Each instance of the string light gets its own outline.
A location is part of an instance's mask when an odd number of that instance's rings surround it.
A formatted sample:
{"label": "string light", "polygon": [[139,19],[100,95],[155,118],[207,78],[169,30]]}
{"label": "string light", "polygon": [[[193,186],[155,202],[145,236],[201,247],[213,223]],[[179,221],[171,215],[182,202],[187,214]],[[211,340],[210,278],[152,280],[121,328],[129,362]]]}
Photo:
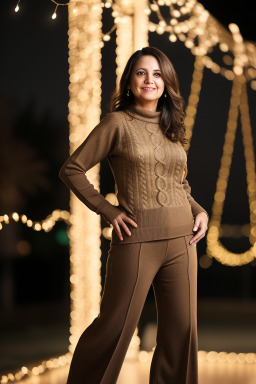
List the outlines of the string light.
{"label": "string light", "polygon": [[57,13],[58,3],[55,8],[54,12],[52,16],[52,19],[56,19],[57,15],[56,11]]}
{"label": "string light", "polygon": [[63,367],[71,363],[72,355],[69,351],[68,353],[63,355],[46,360],[43,361],[37,366],[30,368],[26,366],[22,366],[20,370],[16,371],[15,373],[11,373],[11,372],[1,376],[0,383],[1,384],[5,384],[16,381],[19,381],[27,377],[36,376],[40,375],[46,371],[51,369]]}
{"label": "string light", "polygon": [[[221,263],[225,265],[235,266],[247,264],[255,259],[256,255],[256,245],[255,241],[256,237],[255,225],[256,219],[256,192],[255,169],[253,143],[250,121],[246,86],[246,82],[243,76],[236,76],[234,80],[233,84],[227,128],[221,161],[221,164],[218,175],[217,186],[212,209],[212,216],[209,223],[207,238],[207,253],[210,257],[214,257]],[[237,126],[238,110],[240,105],[243,141],[246,165],[247,181],[248,186],[247,191],[249,200],[250,216],[250,223],[251,227],[250,231],[249,240],[252,246],[249,250],[240,254],[236,254],[227,250],[219,241],[220,233],[220,225],[226,193],[228,179],[232,162],[232,157]]]}
{"label": "string light", "polygon": [[[30,219],[29,220],[25,214],[19,214],[16,212],[11,213],[10,215],[6,214],[0,216],[0,230],[2,230],[4,225],[10,224],[10,218],[15,222],[20,222],[30,228],[36,231],[41,231],[50,232],[54,227],[57,221],[64,221],[67,225],[71,225],[71,215],[68,211],[56,209],[42,221],[34,221]],[[239,238],[243,236],[250,236],[250,224],[238,225],[222,224],[220,228],[220,236],[223,238]],[[102,236],[108,240],[111,240],[113,227],[112,225],[109,227],[104,227],[102,230]],[[105,197],[110,203],[117,206],[118,204],[116,201],[116,194],[112,193],[108,193]]]}
{"label": "string light", "polygon": [[193,72],[190,93],[186,110],[185,124],[186,128],[186,138],[188,139],[188,143],[184,145],[184,150],[188,153],[193,132],[193,129],[195,122],[200,95],[202,84],[203,74],[204,70],[204,66],[203,61],[201,56],[196,56],[194,63],[194,70]]}
{"label": "string light", "polygon": [[[207,54],[218,46],[220,51],[224,53],[228,52],[233,53],[233,39],[236,33],[231,34],[227,32],[219,22],[196,0],[179,1],[175,2],[171,1],[153,0],[153,4],[149,1],[143,12],[148,16],[152,13],[156,13],[159,20],[158,23],[148,22],[148,32],[155,32],[161,35],[166,32],[169,34],[169,40],[172,44],[178,40],[183,42],[185,47],[189,49],[194,56],[202,56],[203,64],[215,74],[220,74],[228,80],[232,82],[236,73],[241,71],[240,61],[246,62],[244,74],[246,81],[250,82],[251,89],[256,90],[256,48],[254,44],[249,41],[243,41],[242,37],[238,35],[234,38],[239,39],[243,42],[244,49],[244,53],[238,57],[238,64],[231,69],[225,67],[218,64]],[[120,4],[112,1],[100,2],[100,8],[111,8],[115,11],[112,14],[114,21],[114,26],[105,34],[102,33],[100,45],[103,48],[104,42],[111,41],[111,36],[120,20],[125,21],[127,15],[123,12]],[[170,11],[170,22],[167,23],[161,13],[161,7],[168,4]],[[72,2],[60,3],[53,0],[49,0],[58,6],[69,6]],[[87,0],[86,5],[95,3],[95,0]],[[231,29],[235,31],[235,23],[230,23]],[[227,64],[224,58],[227,55],[222,55],[223,65]],[[51,18],[55,19],[57,16],[56,10]],[[76,3],[85,3],[85,0],[77,0]],[[74,7],[72,12],[77,13],[77,7]],[[232,60],[231,55],[229,61]]]}
{"label": "string light", "polygon": [[[100,107],[101,99],[101,62],[102,34],[101,27],[102,7],[99,2],[80,2],[72,1],[68,7],[69,27],[68,35],[69,53],[69,110],[68,119],[69,123],[70,153],[74,151],[100,120],[101,111]],[[101,282],[101,224],[100,217],[90,210],[73,194],[70,194],[71,226],[68,234],[70,241],[70,282],[71,288],[70,296],[71,300],[70,317],[70,340],[69,351],[72,353],[84,329],[98,314],[100,302]],[[99,189],[99,164],[88,171],[87,175],[95,187]],[[80,23],[78,22],[74,12],[75,6],[78,10]],[[88,228],[94,229],[88,232]]]}
{"label": "string light", "polygon": [[18,12],[19,10],[19,6],[20,0],[19,0],[15,8],[15,12]]}
{"label": "string light", "polygon": [[16,222],[20,222],[30,228],[36,231],[42,231],[48,232],[52,230],[52,229],[55,225],[57,221],[63,221],[67,224],[70,225],[70,214],[68,211],[56,209],[42,221],[34,221],[30,219],[29,220],[25,214],[21,214],[21,215],[16,212],[12,212],[10,216],[6,214],[0,216],[0,230],[4,229],[3,228],[3,225],[8,224],[10,223],[10,219],[14,220]]}
{"label": "string light", "polygon": [[[224,29],[196,0],[181,1],[153,0],[153,4],[148,3],[143,12],[147,16],[153,12],[157,13],[158,23],[148,22],[148,31],[160,34],[168,32],[170,42],[182,41],[195,57],[195,66],[186,118],[187,132],[191,138],[200,93],[204,66],[214,73],[220,74],[234,83],[234,94],[242,96],[241,112],[246,160],[247,182],[253,192],[255,172],[251,167],[251,139],[248,121],[248,103],[241,84],[237,83],[243,67],[243,82],[250,81],[251,88],[256,90],[256,50],[253,44],[243,41],[238,28],[233,23],[229,26],[231,34]],[[96,66],[100,61],[100,51],[106,41],[110,41],[112,32],[117,29],[117,77],[121,75],[127,52],[127,42],[132,40],[132,15],[128,16],[120,5],[111,1],[102,2],[88,1],[70,1],[64,4],[51,0],[56,5],[55,14],[59,5],[69,5],[70,91],[69,116],[71,153],[78,146],[85,134],[85,126],[88,134],[91,127],[96,125],[99,119],[100,111],[98,107],[100,103],[100,68]],[[54,368],[70,362],[74,347],[85,325],[90,323],[97,313],[101,288],[100,279],[100,253],[94,252],[100,248],[100,223],[98,218],[71,195],[70,205],[72,213],[66,212],[67,223],[72,224],[69,232],[71,252],[70,258],[71,308],[70,346],[69,351],[62,363],[55,358],[45,362],[29,371],[27,367],[22,367],[22,374],[37,375],[46,369]],[[212,257],[225,265],[240,265],[255,259],[254,253],[249,250],[245,259],[228,251],[217,241],[221,233],[221,220],[216,222],[216,217],[221,218],[221,210],[214,207],[207,236],[207,253],[201,260],[201,266],[211,265]],[[210,351],[211,352],[199,351],[199,358],[214,362],[218,361],[256,363],[255,354],[241,354]],[[114,26],[107,32],[103,34],[98,27],[101,13],[103,7],[113,9]],[[10,216],[15,221],[19,220],[34,230],[50,230],[56,221],[47,220],[48,225],[30,220],[24,215],[19,216],[16,212]],[[254,217],[255,213],[255,200],[252,192],[249,197],[250,209],[250,243],[255,241]],[[217,45],[223,54],[223,64],[234,66],[228,69],[215,63],[208,55]],[[166,23],[159,8],[164,5],[170,5],[170,23]],[[99,185],[98,166],[88,172],[95,186]],[[232,109],[228,126],[234,127],[234,104],[238,101],[235,97],[231,100]],[[152,352],[139,351],[139,360],[145,361],[152,356]],[[93,97],[88,93],[87,78],[96,85]],[[2,377],[1,384],[11,381],[18,377],[11,373]],[[73,19],[77,12],[78,7],[80,16],[85,22],[78,26]],[[8,224],[10,217],[3,214],[0,218],[0,230],[3,224]],[[103,229],[103,235],[110,240],[113,227]],[[95,232],[89,235],[85,232],[90,222],[94,224]],[[86,119],[87,108],[94,113],[90,125]],[[226,136],[234,140],[234,129],[231,133],[227,131]],[[135,332],[134,345],[139,345],[139,339]],[[90,24],[94,26],[94,38],[89,28]],[[234,55],[234,60],[230,55],[227,62],[227,51]],[[215,198],[219,196],[223,201],[223,195],[216,192]],[[227,158],[223,158],[226,165],[231,163]],[[93,20],[86,22],[88,14]],[[223,257],[224,250],[229,257]],[[87,265],[86,272],[82,266]],[[91,285],[90,275],[94,281]],[[89,68],[95,68],[92,73]],[[78,240],[84,238],[84,243]],[[238,259],[240,264],[234,264]],[[92,252],[94,259],[90,256]]]}
{"label": "string light", "polygon": [[[233,81],[227,127],[220,166],[212,210],[212,216],[208,225],[207,242],[207,253],[209,257],[213,257],[221,263],[225,265],[234,266],[238,266],[246,264],[255,260],[256,256],[256,192],[255,159],[252,132],[250,121],[246,81],[244,74],[244,66],[247,64],[246,57],[243,56],[245,51],[242,37],[236,24],[230,24],[229,27],[234,37],[234,52],[235,56],[233,66],[233,70],[236,75]],[[248,251],[237,254],[229,251],[219,242],[220,234],[220,226],[223,209],[232,159],[237,125],[238,111],[240,107],[242,130],[246,168],[247,190],[249,202],[250,216],[250,229],[249,240],[252,245]],[[241,61],[241,54],[244,58]]]}
{"label": "string light", "polygon": [[[255,168],[255,162],[252,133],[250,122],[249,110],[245,77],[241,75],[241,71],[247,63],[246,58],[239,60],[240,54],[244,54],[244,49],[243,40],[236,24],[230,24],[229,27],[234,36],[235,45],[234,48],[235,58],[233,63],[235,76],[234,77],[232,93],[230,104],[229,119],[227,125],[228,128],[225,137],[225,141],[221,165],[219,172],[219,177],[216,184],[217,188],[214,198],[214,202],[212,210],[212,217],[208,226],[209,227],[206,239],[207,241],[207,258],[215,257],[216,260],[223,264],[230,266],[234,266],[247,264],[255,260],[256,254],[256,191]],[[241,254],[237,254],[230,252],[220,243],[219,239],[221,235],[221,219],[231,164],[236,129],[237,125],[238,110],[239,104],[240,106],[243,138],[246,166],[248,189],[247,188],[250,210],[250,226],[249,239],[252,246],[249,250]],[[195,60],[191,90],[186,111],[185,126],[186,124],[186,138],[189,140],[185,147],[186,152],[188,152],[197,110],[203,76],[203,69],[206,62],[198,55]],[[202,265],[209,267],[212,263],[204,257],[201,260]]]}
{"label": "string light", "polygon": [[[72,357],[72,353],[68,352],[67,354],[52,358],[51,359],[42,361],[41,364],[32,368],[28,368],[27,366],[22,366],[20,370],[19,370],[14,373],[8,373],[2,376],[1,375],[0,384],[7,384],[11,382],[22,380],[26,378],[40,375],[48,370],[53,369],[64,367],[70,364]],[[206,362],[214,364],[219,364],[227,363],[232,365],[236,364],[255,365],[256,363],[256,353],[241,353],[221,351],[221,352],[214,351],[210,351],[198,350],[198,362]],[[152,359],[155,347],[150,351],[140,350],[138,354],[138,361],[141,363],[148,363],[152,361]]]}
{"label": "string light", "polygon": [[[252,365],[256,364],[256,353],[241,353],[221,351],[221,352],[214,351],[210,351],[198,350],[198,362],[207,362],[216,364],[218,363],[241,364]],[[154,353],[155,347],[150,351],[141,350],[139,353],[138,360],[142,363],[147,363],[151,361]]]}
{"label": "string light", "polygon": [[[161,8],[162,2],[153,0],[153,4],[149,4],[150,12],[147,7],[144,11],[148,14],[152,11],[156,13],[159,20],[157,23],[149,22],[149,32],[155,32],[162,35],[165,32],[169,33],[169,38],[170,42],[174,42],[178,39],[183,42],[185,47],[189,49],[194,56],[202,56],[204,65],[214,73],[224,76],[228,80],[233,81],[235,74],[239,68],[235,67],[232,70],[219,65],[213,61],[208,54],[218,45],[221,52],[225,53],[229,51],[233,54],[233,38],[232,34],[226,32],[222,25],[199,3],[195,0],[185,1],[183,5],[176,3],[174,9],[174,4],[170,3],[170,15],[171,19],[169,24],[165,22],[161,12]],[[243,42],[244,52],[237,60],[246,62],[246,70],[244,74],[247,80],[251,82],[251,88],[256,90],[256,82],[253,80],[256,76],[256,46],[249,42]],[[226,64],[224,59],[222,63]],[[198,44],[195,43],[197,38]],[[242,41],[241,35],[239,38]],[[234,24],[232,23],[233,27],[234,31]]]}

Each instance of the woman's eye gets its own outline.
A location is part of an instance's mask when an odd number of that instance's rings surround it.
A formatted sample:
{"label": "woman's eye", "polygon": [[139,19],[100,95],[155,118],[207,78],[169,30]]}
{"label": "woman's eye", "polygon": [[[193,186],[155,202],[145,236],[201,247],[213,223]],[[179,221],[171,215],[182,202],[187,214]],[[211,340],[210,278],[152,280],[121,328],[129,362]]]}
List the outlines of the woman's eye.
{"label": "woman's eye", "polygon": [[[146,73],[143,71],[139,71],[137,74]],[[162,75],[159,73],[155,73],[155,75],[159,75],[160,76]],[[157,76],[157,77],[158,77],[159,76]]]}

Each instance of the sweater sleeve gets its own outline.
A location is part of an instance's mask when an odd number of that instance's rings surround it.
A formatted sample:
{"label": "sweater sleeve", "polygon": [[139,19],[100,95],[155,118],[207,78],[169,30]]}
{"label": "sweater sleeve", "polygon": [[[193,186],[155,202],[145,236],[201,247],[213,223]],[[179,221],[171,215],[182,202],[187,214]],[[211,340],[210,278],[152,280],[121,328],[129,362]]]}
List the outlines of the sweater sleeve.
{"label": "sweater sleeve", "polygon": [[89,181],[86,175],[87,171],[100,162],[106,157],[109,156],[114,149],[117,142],[119,133],[118,126],[118,120],[114,113],[108,113],[100,122],[89,134],[83,142],[64,163],[59,172],[59,177],[76,196],[91,210],[97,214],[101,214],[109,225],[115,217],[122,212],[119,208],[109,203],[94,187]]}
{"label": "sweater sleeve", "polygon": [[183,185],[183,189],[185,190],[187,197],[188,200],[191,206],[192,212],[192,213],[194,217],[201,212],[205,212],[207,215],[209,220],[209,216],[206,210],[201,206],[197,203],[191,195],[191,188],[187,179],[186,179],[188,172],[187,164],[186,164],[183,175],[182,183]]}

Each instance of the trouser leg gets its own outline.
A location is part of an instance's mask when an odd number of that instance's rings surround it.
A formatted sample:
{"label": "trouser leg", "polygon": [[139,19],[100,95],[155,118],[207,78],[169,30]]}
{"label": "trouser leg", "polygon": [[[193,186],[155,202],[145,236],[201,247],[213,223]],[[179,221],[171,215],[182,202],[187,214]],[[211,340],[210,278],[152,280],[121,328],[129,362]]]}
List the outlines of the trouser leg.
{"label": "trouser leg", "polygon": [[194,235],[188,235],[169,240],[167,253],[163,264],[157,273],[153,281],[153,287],[157,305],[157,321],[158,325],[157,336],[157,343],[151,363],[150,376],[150,384],[198,384],[198,363],[197,359],[198,353],[197,324],[197,251],[196,246],[190,245],[189,241]]}
{"label": "trouser leg", "polygon": [[73,355],[69,372],[67,384],[112,384],[116,383],[124,359],[132,337],[136,328],[145,300],[154,277],[162,262],[166,251],[168,242],[164,239],[163,241],[111,245],[109,252],[107,261],[105,282],[100,309],[100,313],[89,326],[85,329],[78,342]]}

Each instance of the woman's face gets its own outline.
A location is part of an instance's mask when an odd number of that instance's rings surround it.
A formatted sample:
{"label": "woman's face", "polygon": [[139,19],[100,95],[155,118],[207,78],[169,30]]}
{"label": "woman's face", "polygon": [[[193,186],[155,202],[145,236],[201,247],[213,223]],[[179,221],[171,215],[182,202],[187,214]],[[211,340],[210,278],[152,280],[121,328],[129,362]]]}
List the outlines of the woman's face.
{"label": "woman's face", "polygon": [[161,76],[161,73],[158,61],[154,56],[150,55],[144,55],[138,59],[135,65],[131,74],[130,83],[131,90],[134,95],[135,99],[135,103],[140,105],[145,108],[156,111],[157,105],[159,99],[163,93],[164,89],[164,82]]}

